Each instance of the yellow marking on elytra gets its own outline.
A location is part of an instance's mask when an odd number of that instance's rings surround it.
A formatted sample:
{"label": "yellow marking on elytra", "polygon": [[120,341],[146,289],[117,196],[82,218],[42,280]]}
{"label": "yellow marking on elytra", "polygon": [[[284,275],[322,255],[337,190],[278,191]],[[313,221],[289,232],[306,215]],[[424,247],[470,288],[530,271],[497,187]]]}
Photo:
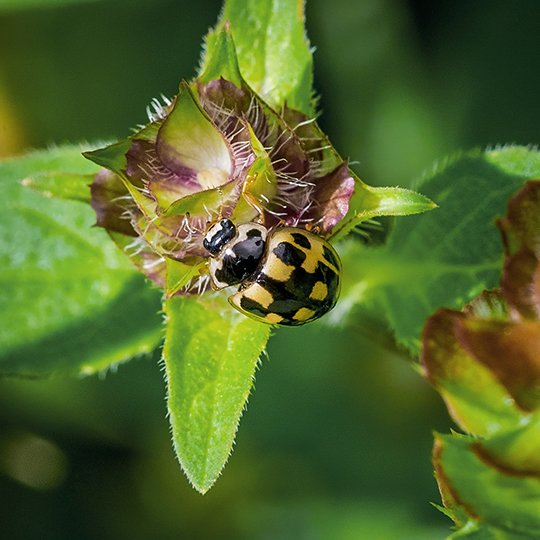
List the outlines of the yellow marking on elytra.
{"label": "yellow marking on elytra", "polygon": [[291,265],[287,265],[276,256],[272,254],[269,258],[266,265],[264,267],[264,273],[270,278],[280,282],[286,282],[290,277],[295,268]]}
{"label": "yellow marking on elytra", "polygon": [[267,309],[274,299],[271,293],[259,284],[255,283],[242,292],[243,296],[248,298],[260,304],[263,308]]}
{"label": "yellow marking on elytra", "polygon": [[[306,248],[300,245],[295,242],[292,233],[287,233],[288,238],[284,240],[289,242],[306,255],[306,258],[301,266],[305,271],[312,274],[316,271],[321,260],[337,273],[339,271],[328,261],[327,261],[324,255],[324,246],[322,241],[316,241],[310,240],[311,248]],[[306,236],[310,234],[298,229],[294,234],[302,234]]]}
{"label": "yellow marking on elytra", "polygon": [[305,321],[315,316],[316,312],[308,308],[305,307],[298,310],[293,318],[295,320],[301,321]]}
{"label": "yellow marking on elytra", "polygon": [[309,297],[310,299],[322,301],[327,297],[328,293],[328,288],[326,284],[318,280],[314,285]]}
{"label": "yellow marking on elytra", "polygon": [[283,321],[283,317],[281,315],[274,313],[270,313],[265,316],[263,320],[268,323],[273,324],[278,324]]}

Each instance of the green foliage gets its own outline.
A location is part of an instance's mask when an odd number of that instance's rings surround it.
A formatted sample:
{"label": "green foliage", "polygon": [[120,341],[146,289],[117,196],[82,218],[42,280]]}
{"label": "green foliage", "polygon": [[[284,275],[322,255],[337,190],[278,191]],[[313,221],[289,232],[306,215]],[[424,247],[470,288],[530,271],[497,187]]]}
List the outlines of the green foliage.
{"label": "green foliage", "polygon": [[[540,181],[529,181],[508,203],[507,215],[497,221],[503,240],[505,258],[500,289],[483,293],[461,311],[442,308],[428,319],[423,334],[422,365],[426,375],[443,397],[456,423],[470,435],[436,436],[434,459],[437,478],[445,506],[452,511],[454,521],[462,529],[451,538],[466,536],[484,538],[537,538],[540,534],[540,488],[538,482],[540,471],[540,309],[538,277],[540,273]],[[513,169],[521,172],[535,170],[514,162]],[[513,149],[513,158],[528,157],[523,151]],[[502,161],[508,169],[513,164]]]}
{"label": "green foliage", "polygon": [[135,272],[102,231],[91,228],[96,216],[87,205],[42,196],[21,185],[20,181],[48,194],[79,200],[88,200],[88,176],[96,173],[97,167],[83,158],[79,146],[68,146],[30,154],[0,163],[0,179],[3,195],[0,201],[1,228],[0,259],[2,290],[0,297],[0,372],[5,375],[45,376],[55,372],[92,373],[141,353],[151,351],[160,341],[162,334],[161,321],[158,315],[160,293],[146,287],[142,278]]}
{"label": "green foliage", "polygon": [[220,298],[216,297],[219,309],[211,304],[206,306],[194,300],[182,298],[170,298],[164,307],[168,318],[166,342],[163,355],[165,364],[168,389],[168,406],[175,450],[182,466],[193,486],[202,493],[206,492],[218,477],[231,451],[239,420],[248,398],[254,377],[255,369],[269,337],[269,326],[250,320],[226,305],[219,305]]}
{"label": "green foliage", "polygon": [[51,8],[66,5],[77,4],[91,2],[97,0],[0,0],[0,11],[21,10],[35,8]]}
{"label": "green foliage", "polygon": [[509,146],[484,152],[474,151],[441,163],[421,185],[421,192],[440,206],[436,210],[397,221],[387,244],[382,250],[366,250],[360,254],[353,250],[343,255],[343,263],[347,273],[343,297],[350,299],[342,304],[347,309],[361,301],[364,310],[380,319],[385,319],[399,342],[418,353],[420,335],[425,319],[440,306],[459,307],[471,300],[482,290],[495,287],[499,282],[503,249],[496,229],[493,225],[495,219],[503,215],[508,198],[520,188],[526,180],[540,176],[540,153],[534,149]]}
{"label": "green foliage", "polygon": [[436,441],[436,447],[434,461],[438,476],[441,491],[446,499],[445,504],[452,509],[456,504],[470,519],[464,523],[456,522],[464,528],[450,538],[494,538],[503,540],[537,538],[540,533],[540,487],[536,478],[531,475],[525,478],[508,474],[508,471],[500,470],[486,462],[480,451],[482,447],[471,437],[438,435]]}
{"label": "green foliage", "polygon": [[[539,208],[531,187],[498,223],[503,244],[494,225],[509,197],[529,179],[540,177],[539,153],[534,149],[516,146],[462,155],[438,165],[420,189],[439,205],[433,213],[397,221],[383,249],[368,249],[345,234],[374,217],[422,212],[433,207],[428,198],[401,188],[372,188],[357,180],[348,214],[330,237],[342,254],[345,271],[342,300],[327,320],[334,323],[359,322],[364,329],[374,320],[382,320],[410,350],[418,351],[423,322],[435,309],[424,330],[423,363],[427,376],[445,400],[457,424],[467,435],[437,436],[434,461],[447,513],[460,528],[451,538],[515,540],[539,537],[537,480],[540,473],[539,361],[537,239]],[[161,311],[163,292],[152,289],[94,224],[88,187],[100,168],[80,158],[78,147],[64,147],[0,163],[0,260],[2,279],[0,299],[0,375],[41,378],[54,373],[90,374],[159,345],[165,328]],[[313,473],[313,485],[321,490],[323,474],[334,481],[340,494],[347,490],[340,484],[371,486],[380,479],[366,481],[373,459],[364,443],[366,432],[395,448],[395,440],[414,439],[409,426],[396,435],[399,412],[415,406],[431,411],[406,394],[408,381],[403,372],[374,365],[372,351],[354,341],[349,358],[335,347],[342,328],[313,327],[279,335],[288,364],[279,365],[279,381],[257,428],[279,451],[255,458],[247,451],[224,479],[226,491],[215,490],[204,499],[205,508],[220,511],[226,494],[238,494],[231,505],[243,509],[232,518],[243,532],[256,530],[282,537],[293,520],[305,534],[312,534],[308,515],[315,515],[315,533],[324,538],[376,537],[393,538],[416,523],[417,512],[406,507],[394,476],[384,488],[402,501],[332,505],[314,493],[307,506],[293,509],[287,497]],[[224,295],[179,297],[182,288],[206,269],[202,261],[189,264],[167,257],[164,284],[168,322],[163,360],[167,374],[169,412],[177,457],[193,485],[203,493],[211,487],[227,459],[270,328],[241,317],[226,304]],[[303,26],[303,4],[229,1],[215,30],[210,34],[199,81],[207,83],[222,75],[240,87],[245,79],[280,113],[286,104],[312,116],[311,57]],[[346,50],[340,55],[348,73],[376,64],[381,73],[395,72],[386,94],[374,108],[368,93],[353,84],[331,84],[334,105],[345,87],[349,97],[337,110],[340,131],[348,120],[368,141],[378,135],[378,152],[357,142],[352,155],[377,161],[386,182],[405,184],[412,159],[421,162],[436,138],[454,129],[431,114],[429,101],[404,90],[406,77],[425,83],[413,69],[389,70],[379,57],[393,31],[384,26],[384,40],[354,56]],[[136,446],[131,428],[123,434],[112,411],[131,415],[139,426],[148,372],[144,371],[119,400],[113,385],[109,402],[90,391],[76,421],[70,414],[80,383],[91,384],[92,379],[26,391],[19,400],[41,418],[36,394],[43,392],[51,404],[66,399],[62,409],[53,409],[54,422],[79,424],[87,413],[96,432],[107,431],[116,444]],[[175,480],[174,469],[164,469],[168,447],[157,449],[159,436],[139,430],[154,467],[134,489],[133,501],[144,498],[170,528],[183,510],[191,527],[189,510],[202,508],[198,503],[184,504],[192,494],[169,495]],[[166,217],[205,213],[230,194],[220,188],[177,200],[163,192],[159,211]],[[362,369],[382,373],[371,387],[377,395],[397,372],[395,387],[383,396],[387,407],[400,391],[408,407],[397,407],[370,426],[364,405],[378,402],[367,390],[358,392]],[[249,174],[258,179],[244,191],[258,199],[275,191],[275,178],[263,144]],[[94,163],[120,172],[125,169],[129,141],[92,152]],[[302,135],[324,141],[325,166],[331,171],[342,159],[314,122]],[[120,210],[117,234],[127,233],[123,244],[115,233],[110,236],[139,262],[129,222]],[[347,5],[337,34],[369,34],[355,27],[356,6]],[[73,2],[29,0],[0,2],[2,10]],[[283,502],[276,508],[259,498],[264,478]],[[103,185],[118,197],[128,195],[119,178],[110,177]],[[301,453],[318,456],[307,471],[289,462]],[[514,76],[497,79],[513,96],[524,88]],[[341,435],[356,419],[358,439],[343,446]],[[0,467],[5,473],[10,440],[2,433]],[[380,109],[371,126],[353,107]],[[275,444],[288,420],[291,434],[290,447]],[[106,497],[103,507],[116,525],[119,507]],[[496,136],[487,130],[483,140],[529,140],[531,136]],[[81,61],[76,52],[68,71],[80,63],[93,79],[89,60]],[[318,402],[334,403],[327,419],[314,407]],[[391,454],[390,476],[407,468]],[[228,532],[220,516],[214,520],[218,538]],[[391,128],[399,124],[394,143],[402,153],[392,156]],[[153,38],[144,44],[150,57],[159,49]],[[468,123],[482,125],[469,111],[479,109],[466,103]],[[130,514],[131,533],[144,520]],[[175,139],[176,129],[171,129],[171,147],[186,146]],[[45,61],[44,68],[55,81],[58,74]],[[415,122],[431,130],[414,135]],[[73,109],[84,116],[85,107],[78,101]],[[447,115],[460,116],[450,102]],[[157,134],[150,130],[143,135],[150,141]],[[454,310],[476,297],[462,312]],[[193,154],[200,155],[195,135]],[[136,52],[137,61],[144,62],[144,53]],[[355,461],[339,463],[342,455]]]}
{"label": "green foliage", "polygon": [[200,72],[204,74],[213,63],[214,53],[222,59],[221,30],[229,22],[234,39],[240,71],[245,81],[271,106],[278,109],[286,102],[289,106],[310,116],[314,114],[312,98],[312,56],[304,25],[304,0],[293,0],[285,2],[274,2],[270,0],[228,0],[225,4],[220,20],[214,31],[208,35],[206,41],[207,51]]}
{"label": "green foliage", "polygon": [[355,227],[366,221],[382,216],[402,216],[422,213],[436,208],[436,204],[422,194],[409,190],[397,187],[387,187],[379,188],[366,185],[360,179],[356,178],[355,191],[350,203],[349,212],[333,233],[330,239],[335,242],[343,238]]}
{"label": "green foliage", "polygon": [[[540,472],[537,437],[540,376],[533,363],[522,366],[538,343],[535,303],[523,292],[535,284],[530,257],[537,244],[534,199],[527,199],[534,212],[518,212],[520,219],[499,222],[507,257],[502,293],[486,293],[463,313],[451,311],[498,283],[503,250],[492,222],[503,214],[506,201],[527,180],[540,176],[540,155],[535,149],[513,146],[482,152],[470,152],[438,165],[422,185],[422,195],[402,188],[372,188],[355,177],[348,213],[329,238],[335,243],[358,225],[377,217],[423,214],[398,222],[383,249],[367,249],[350,239],[340,246],[345,270],[342,301],[329,320],[343,324],[350,312],[385,319],[400,343],[417,352],[424,320],[440,306],[448,307],[432,317],[426,328],[423,360],[427,375],[449,405],[458,424],[472,436],[437,437],[435,463],[445,504],[461,529],[453,537],[504,538],[538,535],[536,475]],[[313,118],[312,57],[304,29],[303,2],[248,2],[229,0],[215,29],[209,33],[198,81],[182,84],[180,94],[157,121],[123,142],[96,150],[68,147],[30,155],[0,164],[5,197],[2,202],[2,303],[0,373],[21,376],[43,376],[58,372],[91,373],[155,348],[162,340],[162,292],[150,288],[99,230],[90,228],[95,217],[86,204],[90,200],[88,187],[102,166],[116,173],[104,175],[101,191],[132,198],[142,209],[138,226],[151,246],[155,227],[175,238],[167,228],[189,214],[205,217],[232,195],[236,185],[214,187],[182,197],[157,180],[152,188],[158,204],[144,194],[143,183],[128,183],[126,154],[131,150],[142,161],[155,150],[164,162],[214,175],[230,169],[232,158],[228,140],[202,107],[197,87],[223,77],[243,91],[246,83],[267,102],[260,106],[279,130],[302,142],[297,146],[308,154],[317,154],[329,185],[350,173]],[[203,494],[214,484],[230,454],[241,415],[252,387],[255,371],[270,334],[270,327],[243,317],[225,303],[226,294],[183,295],[181,289],[206,270],[200,253],[187,264],[170,256],[168,243],[152,262],[164,272],[166,339],[163,354],[174,448],[181,465],[193,486]],[[250,128],[248,142],[257,157],[249,170],[252,183],[242,187],[242,196],[272,199],[278,185],[267,150]],[[128,253],[135,230],[117,207],[111,216],[117,223],[110,236]],[[320,189],[320,206],[331,211],[348,202],[351,190]],[[505,351],[515,362],[493,362],[493,348]],[[131,258],[144,268],[144,255],[138,250]],[[301,127],[287,133],[285,118]],[[516,326],[515,317],[529,318]],[[83,149],[92,162],[81,159]],[[232,99],[231,87],[222,94]]]}

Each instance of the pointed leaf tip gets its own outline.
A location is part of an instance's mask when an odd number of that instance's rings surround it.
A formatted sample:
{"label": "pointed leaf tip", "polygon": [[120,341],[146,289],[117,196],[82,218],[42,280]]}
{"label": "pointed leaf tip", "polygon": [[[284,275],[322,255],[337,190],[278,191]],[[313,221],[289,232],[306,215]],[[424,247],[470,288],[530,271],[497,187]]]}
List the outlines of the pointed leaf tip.
{"label": "pointed leaf tip", "polygon": [[175,450],[182,468],[195,489],[202,493],[208,491],[220,474],[230,454],[240,418],[252,386],[256,366],[269,336],[269,327],[242,316],[225,303],[223,297],[217,297],[218,305],[206,306],[193,299],[174,297],[165,302],[165,311],[169,318],[164,353],[168,391],[168,406]]}
{"label": "pointed leaf tip", "polygon": [[199,77],[199,81],[206,84],[213,80],[223,78],[235,84],[238,88],[242,88],[244,84],[239,68],[238,63],[237,56],[229,21],[227,20],[219,32],[215,34],[213,40],[208,40],[208,48],[204,63],[201,69],[201,73]]}
{"label": "pointed leaf tip", "polygon": [[206,39],[207,50],[202,64],[201,73],[206,76],[205,71],[219,58],[223,59],[225,65],[230,64],[230,55],[221,56],[224,50],[218,40],[225,32],[234,37],[234,45],[238,54],[238,65],[244,81],[272,107],[279,110],[287,103],[291,107],[308,115],[313,116],[313,81],[311,48],[305,32],[304,1],[294,2],[275,2],[271,0],[262,0],[247,3],[243,0],[228,0],[225,4],[220,20],[216,28],[209,33]]}

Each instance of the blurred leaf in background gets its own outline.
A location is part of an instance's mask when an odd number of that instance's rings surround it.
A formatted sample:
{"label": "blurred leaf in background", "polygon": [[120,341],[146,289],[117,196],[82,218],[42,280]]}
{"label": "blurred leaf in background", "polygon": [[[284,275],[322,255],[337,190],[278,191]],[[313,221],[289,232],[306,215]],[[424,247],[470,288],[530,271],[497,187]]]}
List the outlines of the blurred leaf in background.
{"label": "blurred leaf in background", "polygon": [[[375,324],[353,317],[347,330],[320,326],[280,330],[272,338],[237,440],[237,449],[219,483],[204,498],[192,491],[180,473],[170,445],[159,353],[132,361],[104,378],[36,380],[0,380],[0,522],[5,538],[40,539],[228,538],[241,539],[443,539],[451,522],[428,504],[440,500],[429,461],[433,429],[447,432],[450,422],[438,397],[412,369]],[[539,109],[536,105],[540,74],[535,38],[540,19],[540,5],[532,0],[515,2],[489,1],[307,0],[307,28],[315,53],[315,85],[320,93],[321,125],[342,155],[360,162],[353,168],[369,184],[411,186],[436,159],[462,148],[507,142],[538,143]],[[108,0],[55,4],[0,1],[0,140],[2,156],[51,144],[127,137],[127,128],[146,121],[145,108],[153,97],[175,95],[180,79],[194,76],[200,56],[200,42],[222,7],[217,0]]]}

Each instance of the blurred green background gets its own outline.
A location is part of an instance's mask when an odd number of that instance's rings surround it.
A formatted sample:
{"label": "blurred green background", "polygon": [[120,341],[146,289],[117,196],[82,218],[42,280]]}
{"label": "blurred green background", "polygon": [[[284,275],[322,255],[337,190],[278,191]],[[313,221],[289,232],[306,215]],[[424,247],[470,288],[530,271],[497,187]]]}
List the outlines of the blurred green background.
{"label": "blurred green background", "polygon": [[[443,539],[452,523],[428,503],[440,501],[430,461],[433,428],[445,432],[452,426],[441,400],[411,367],[412,361],[365,321],[352,319],[347,331],[316,324],[274,332],[238,433],[234,452],[220,480],[204,497],[191,489],[176,463],[170,441],[159,355],[134,360],[101,378],[34,380],[0,379],[0,538],[25,540],[146,539],[330,540]],[[307,28],[315,53],[315,80],[320,99],[320,122],[341,154],[356,162],[353,168],[367,184],[413,186],[434,161],[461,149],[509,142],[538,144],[540,71],[537,38],[540,21],[540,4],[536,1],[491,1],[307,0]],[[77,1],[0,0],[0,157],[56,143],[104,140],[126,137],[131,128],[146,121],[145,107],[153,97],[175,95],[180,79],[195,76],[203,36],[215,22],[221,5],[217,0],[111,0]]]}

